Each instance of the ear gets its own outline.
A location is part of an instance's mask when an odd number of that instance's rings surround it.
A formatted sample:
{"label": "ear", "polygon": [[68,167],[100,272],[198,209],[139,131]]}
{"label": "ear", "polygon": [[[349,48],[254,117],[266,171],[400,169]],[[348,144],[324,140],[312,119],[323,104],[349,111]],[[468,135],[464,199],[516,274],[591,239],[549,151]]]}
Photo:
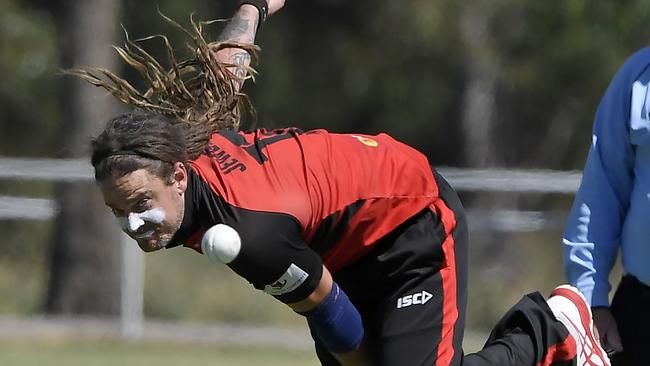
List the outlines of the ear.
{"label": "ear", "polygon": [[178,193],[182,195],[186,191],[188,183],[188,172],[186,167],[184,163],[180,162],[176,162],[174,165],[173,179],[173,183],[178,191]]}

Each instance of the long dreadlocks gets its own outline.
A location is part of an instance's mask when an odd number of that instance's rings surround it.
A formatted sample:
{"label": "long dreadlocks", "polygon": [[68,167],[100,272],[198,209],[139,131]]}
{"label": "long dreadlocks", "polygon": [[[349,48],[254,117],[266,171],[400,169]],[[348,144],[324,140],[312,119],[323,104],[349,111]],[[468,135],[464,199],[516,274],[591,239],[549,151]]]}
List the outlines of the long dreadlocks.
{"label": "long dreadlocks", "polygon": [[[243,113],[247,112],[254,116],[255,112],[245,94],[239,91],[238,85],[244,81],[231,72],[232,68],[243,66],[224,63],[217,60],[215,52],[227,48],[235,47],[247,51],[256,61],[258,46],[228,42],[207,43],[203,35],[203,27],[218,21],[203,22],[190,18],[192,28],[188,29],[161,13],[162,18],[189,37],[190,58],[179,60],[168,38],[159,34],[132,41],[125,29],[125,43],[123,47],[113,46],[119,56],[142,76],[147,89],[143,92],[109,70],[98,67],[83,67],[65,71],[107,91],[123,103],[136,108],[137,110],[117,116],[108,122],[104,131],[92,141],[92,163],[98,180],[114,174],[120,175],[142,168],[163,177],[175,161],[184,161],[195,158],[204,150],[212,134],[221,129],[238,130]],[[160,62],[143,48],[142,43],[154,39],[162,40],[169,69],[165,69]],[[247,74],[251,79],[256,73],[251,67],[247,67]]]}

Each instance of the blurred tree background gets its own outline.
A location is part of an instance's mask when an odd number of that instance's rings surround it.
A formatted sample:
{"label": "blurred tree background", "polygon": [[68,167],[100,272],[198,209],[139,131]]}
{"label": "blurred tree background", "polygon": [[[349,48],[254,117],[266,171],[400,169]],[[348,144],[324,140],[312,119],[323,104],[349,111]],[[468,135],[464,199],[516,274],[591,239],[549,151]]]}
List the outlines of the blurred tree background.
{"label": "blurred tree background", "polygon": [[[594,110],[612,75],[628,55],[649,43],[650,3],[642,0],[602,1],[573,0],[544,2],[529,0],[413,0],[406,2],[379,0],[332,0],[288,1],[286,7],[262,26],[257,40],[262,49],[257,80],[245,87],[258,111],[256,126],[275,127],[293,125],[305,129],[316,128],[373,133],[385,131],[423,151],[437,166],[520,168],[581,169],[590,139]],[[87,153],[83,144],[115,110],[101,93],[87,86],[76,86],[57,72],[80,62],[116,62],[109,45],[122,43],[121,23],[134,38],[159,33],[168,35],[180,53],[185,47],[181,34],[157,15],[157,9],[186,25],[192,12],[199,19],[228,18],[235,1],[109,0],[80,1],[3,0],[0,9],[0,156],[31,157],[82,157]],[[77,262],[90,261],[107,272],[93,281],[103,292],[77,292],[76,306],[56,306],[52,304],[53,273],[66,266],[55,260],[70,233],[70,220],[100,210],[89,182],[66,188],[86,194],[63,199],[62,187],[36,182],[0,181],[0,195],[57,198],[61,204],[59,219],[48,222],[0,220],[1,241],[0,264],[0,314],[74,313],[114,315],[119,295],[112,290],[118,275],[109,237],[85,225],[78,243],[65,248],[66,253],[78,253]],[[560,258],[560,229],[541,233],[473,233],[469,325],[488,328],[523,291],[548,288],[563,279]],[[244,304],[217,294],[228,292],[247,298],[246,285],[224,270],[197,266],[197,256],[177,251],[153,254],[147,261],[146,316],[172,319],[269,321],[268,302]],[[572,197],[557,195],[486,194],[460,192],[467,207],[502,209],[568,210]],[[81,25],[95,53],[89,59],[79,56],[84,42],[70,34]],[[80,115],[70,111],[72,99],[79,95],[87,111]],[[106,226],[106,213],[102,211],[94,225]],[[213,40],[219,34],[219,24],[207,29]],[[207,276],[203,270],[222,282],[201,281]],[[96,3],[105,7],[95,11],[84,3]],[[174,293],[181,299],[175,303],[168,299]],[[70,286],[80,279],[72,272]],[[80,305],[95,296],[94,305]],[[70,13],[85,9],[73,19]]]}

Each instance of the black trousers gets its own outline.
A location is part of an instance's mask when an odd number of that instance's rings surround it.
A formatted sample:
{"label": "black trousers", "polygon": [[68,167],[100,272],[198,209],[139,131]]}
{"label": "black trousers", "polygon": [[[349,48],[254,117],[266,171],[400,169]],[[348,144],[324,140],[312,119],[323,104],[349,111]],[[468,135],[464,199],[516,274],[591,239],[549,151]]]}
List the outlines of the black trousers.
{"label": "black trousers", "polygon": [[642,283],[636,278],[630,275],[625,275],[622,279],[615,293],[611,306],[611,310],[617,323],[624,350],[613,356],[611,361],[613,366],[631,366],[646,365],[650,364],[650,359],[647,352],[650,347],[650,337],[647,336],[650,325],[650,287]]}
{"label": "black trousers", "polygon": [[[364,346],[372,358],[372,364],[380,366],[404,366],[429,365],[433,366],[466,365],[470,366],[495,365],[503,366],[548,365],[569,346],[563,343],[568,335],[566,328],[557,321],[541,295],[536,293],[525,296],[498,322],[482,351],[464,356],[462,346],[467,298],[467,265],[468,233],[463,209],[455,192],[440,176],[436,176],[441,199],[426,210],[402,225],[374,246],[374,250],[347,268],[335,274],[334,279],[346,292],[361,314],[366,334]],[[315,337],[316,352],[322,365],[334,366],[340,365]],[[554,365],[571,365],[572,360]]]}

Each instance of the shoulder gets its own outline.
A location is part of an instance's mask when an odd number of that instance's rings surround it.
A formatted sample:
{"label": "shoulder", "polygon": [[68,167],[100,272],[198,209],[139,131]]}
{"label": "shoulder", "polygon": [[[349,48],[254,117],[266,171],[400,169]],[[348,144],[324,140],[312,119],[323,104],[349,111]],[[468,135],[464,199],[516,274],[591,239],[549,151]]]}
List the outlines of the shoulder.
{"label": "shoulder", "polygon": [[617,76],[624,79],[629,83],[640,81],[646,84],[650,81],[650,47],[646,47],[639,50],[627,58],[620,68]]}
{"label": "shoulder", "polygon": [[650,63],[650,47],[645,47],[638,50],[628,57],[624,63],[627,67],[632,67],[640,65],[646,65]]}
{"label": "shoulder", "polygon": [[610,108],[614,107],[617,113],[628,113],[634,94],[645,101],[645,97],[641,98],[641,94],[645,95],[645,91],[650,83],[650,46],[637,51],[626,59],[615,74],[605,92],[601,103],[601,107],[606,106]]}

